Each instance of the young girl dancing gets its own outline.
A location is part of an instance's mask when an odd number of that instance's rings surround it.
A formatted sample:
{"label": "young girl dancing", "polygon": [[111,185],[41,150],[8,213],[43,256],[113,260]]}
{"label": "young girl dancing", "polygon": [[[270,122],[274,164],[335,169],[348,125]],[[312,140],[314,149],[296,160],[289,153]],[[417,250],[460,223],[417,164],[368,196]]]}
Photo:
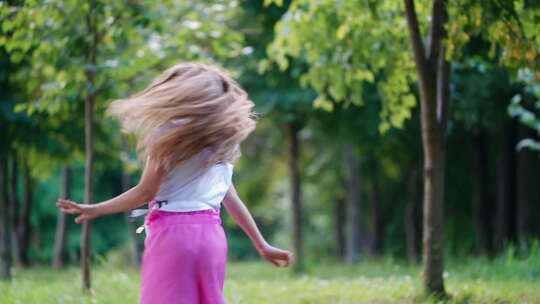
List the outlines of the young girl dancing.
{"label": "young girl dancing", "polygon": [[220,215],[221,203],[249,237],[262,257],[278,267],[288,267],[292,261],[293,253],[269,245],[262,236],[250,213],[239,197],[231,181],[234,161],[240,154],[239,145],[255,127],[256,122],[252,109],[254,105],[244,90],[224,71],[216,67],[198,63],[184,63],[169,68],[149,86],[141,92],[129,98],[113,101],[108,112],[121,120],[124,131],[136,134],[138,152],[145,165],[140,181],[135,187],[112,199],[95,204],[78,204],[69,200],[59,199],[56,204],[65,214],[80,214],[74,221],[79,223],[107,214],[127,211],[148,203],[148,209],[132,211],[133,216],[148,213],[143,223],[146,234],[141,270],[140,304],[226,304],[223,292],[228,246]]}

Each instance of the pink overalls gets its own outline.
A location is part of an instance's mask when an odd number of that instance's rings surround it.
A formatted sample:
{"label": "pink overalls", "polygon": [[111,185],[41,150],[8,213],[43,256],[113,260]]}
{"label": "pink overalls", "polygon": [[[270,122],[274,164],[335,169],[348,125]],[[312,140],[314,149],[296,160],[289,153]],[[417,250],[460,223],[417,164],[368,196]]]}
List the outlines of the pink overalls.
{"label": "pink overalls", "polygon": [[[226,304],[223,294],[224,281],[226,268],[228,246],[225,232],[223,228],[219,209],[210,209],[187,212],[171,212],[159,210],[151,210],[144,220],[147,232],[141,270],[141,283],[140,304]],[[158,202],[154,200],[148,203],[150,210]]]}

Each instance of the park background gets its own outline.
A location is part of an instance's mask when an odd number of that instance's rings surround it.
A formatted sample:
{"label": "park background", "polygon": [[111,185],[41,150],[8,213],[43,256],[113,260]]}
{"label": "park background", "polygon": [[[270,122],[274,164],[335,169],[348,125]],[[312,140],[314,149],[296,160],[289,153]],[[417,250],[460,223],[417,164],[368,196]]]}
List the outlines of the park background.
{"label": "park background", "polygon": [[166,68],[183,61],[199,61],[225,67],[249,93],[260,116],[256,131],[241,145],[243,155],[236,164],[233,181],[269,243],[295,252],[295,265],[283,270],[262,261],[242,230],[223,211],[224,225],[229,242],[229,260],[225,294],[230,303],[419,303],[438,301],[453,303],[540,303],[540,187],[539,100],[540,4],[536,1],[409,0],[189,1],[114,0],[18,1],[0,1],[0,177],[1,303],[135,303],[138,298],[138,268],[144,235],[133,233],[143,220],[128,221],[124,213],[94,219],[90,225],[77,225],[54,206],[60,196],[80,202],[98,202],[115,196],[136,184],[141,170],[132,136],[120,133],[119,125],[104,112],[111,101],[138,92]]}

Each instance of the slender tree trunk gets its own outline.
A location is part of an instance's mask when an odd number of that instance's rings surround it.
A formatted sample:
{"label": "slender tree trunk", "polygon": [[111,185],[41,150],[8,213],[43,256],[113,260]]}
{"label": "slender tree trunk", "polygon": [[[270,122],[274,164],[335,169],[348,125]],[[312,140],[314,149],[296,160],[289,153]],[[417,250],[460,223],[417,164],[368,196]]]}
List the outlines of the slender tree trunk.
{"label": "slender tree trunk", "polygon": [[424,180],[424,213],[423,256],[423,271],[425,289],[429,293],[440,294],[444,293],[443,269],[443,205],[443,192],[444,171],[441,170],[444,168],[444,151],[434,142],[427,144],[434,150],[426,152],[426,162],[424,170],[425,175]]}
{"label": "slender tree trunk", "polygon": [[492,216],[492,200],[490,196],[488,185],[489,185],[489,171],[489,156],[487,144],[487,136],[484,131],[479,131],[474,137],[474,143],[475,161],[476,165],[475,170],[476,175],[474,200],[475,202],[475,218],[478,243],[478,253],[490,255],[493,251],[492,237],[493,233]]}
{"label": "slender tree trunk", "polygon": [[355,263],[359,261],[361,248],[361,203],[359,190],[360,182],[360,167],[359,162],[351,143],[345,142],[343,147],[345,166],[347,173],[347,183],[346,187],[347,197],[347,226],[346,249],[346,262],[351,263]]}
{"label": "slender tree trunk", "polygon": [[[94,159],[93,142],[93,114],[94,98],[92,97],[88,97],[85,104],[86,136],[86,155],[85,178],[84,203],[89,204],[93,203],[93,163]],[[91,230],[90,221],[85,221],[82,225],[81,252],[82,275],[83,289],[88,290],[91,288],[90,268],[89,261],[90,263],[90,232]]]}
{"label": "slender tree trunk", "polygon": [[33,202],[33,181],[28,164],[26,162],[24,169],[25,174],[24,177],[24,204],[22,212],[20,227],[21,228],[20,235],[20,247],[21,261],[23,266],[29,266],[30,262],[28,256],[28,252],[30,240],[31,230],[31,213]]}
{"label": "slender tree trunk", "polygon": [[378,256],[382,254],[383,250],[384,237],[380,202],[380,198],[379,181],[377,173],[374,173],[372,179],[370,193],[370,197],[372,216],[372,222],[371,220],[372,228],[372,237],[370,247],[370,253],[374,256]]}
{"label": "slender tree trunk", "polygon": [[442,297],[446,297],[443,275],[443,221],[444,187],[446,148],[446,131],[449,100],[449,83],[450,63],[445,60],[445,48],[442,42],[446,36],[444,25],[447,19],[445,0],[433,0],[433,4],[428,49],[424,49],[416,14],[414,0],[404,0],[407,20],[420,85],[422,136],[424,155],[424,194],[423,225],[424,229],[423,238],[423,283],[425,293]]}
{"label": "slender tree trunk", "polygon": [[[136,228],[132,220],[129,216],[129,212],[125,212],[124,215],[127,227],[129,234],[131,246],[131,261],[134,268],[139,268],[141,263],[142,255],[142,249],[138,241],[136,232]],[[122,188],[124,189],[122,192],[129,190],[130,186],[129,187],[130,181],[130,175],[123,171],[122,182]]]}
{"label": "slender tree trunk", "polygon": [[495,248],[498,253],[503,251],[507,241],[516,241],[516,204],[515,200],[516,196],[515,182],[516,176],[516,152],[515,154],[517,120],[508,118],[505,127],[502,149],[498,159],[497,186],[496,216],[495,235]]}
{"label": "slender tree trunk", "polygon": [[[52,262],[53,268],[58,269],[64,266],[66,262],[67,258],[66,246],[67,240],[67,230],[68,224],[67,219],[67,215],[59,210],[58,209],[57,216],[57,220],[55,238],[54,249],[53,264]],[[71,199],[71,169],[69,166],[65,166],[62,170],[60,197],[66,199]]]}
{"label": "slender tree trunk", "polygon": [[11,170],[9,186],[10,212],[11,227],[9,231],[10,231],[11,235],[11,247],[13,252],[12,255],[16,266],[22,266],[21,257],[20,243],[19,222],[19,211],[20,203],[18,197],[18,173],[19,167],[17,157],[14,153],[11,163]]}
{"label": "slender tree trunk", "polygon": [[7,162],[5,158],[1,156],[0,161],[0,215],[1,233],[0,238],[2,242],[0,245],[0,280],[11,280],[12,276],[11,272],[12,262],[11,238],[9,218],[9,214],[10,206],[9,207],[10,200],[7,193],[6,185],[9,178],[8,173]]}
{"label": "slender tree trunk", "polygon": [[[85,106],[85,119],[86,123],[85,128],[85,138],[86,154],[85,175],[84,203],[89,204],[93,203],[94,200],[93,195],[93,167],[94,163],[93,138],[93,130],[94,126],[93,119],[94,104],[95,100],[94,96],[90,96],[86,99]],[[90,264],[90,241],[91,221],[85,221],[82,225],[81,252],[82,275],[83,289],[88,291],[91,287],[90,268],[89,262]]]}
{"label": "slender tree trunk", "polygon": [[508,221],[506,215],[508,211],[508,181],[506,153],[503,150],[497,161],[497,197],[496,204],[495,227],[494,245],[496,253],[500,253],[503,251],[508,233]]}
{"label": "slender tree trunk", "polygon": [[[540,199],[536,198],[535,201],[535,191],[539,180],[535,174],[535,162],[537,168],[539,163],[538,153],[524,148],[517,153],[517,176],[516,180],[517,202],[517,227],[516,227],[518,239],[521,241],[527,241],[528,238],[533,236],[534,230],[534,203],[540,204]],[[519,135],[519,139],[529,138],[533,138],[535,134],[533,130],[519,123],[518,131]]]}
{"label": "slender tree trunk", "polygon": [[345,238],[344,227],[343,223],[345,222],[346,212],[346,201],[342,198],[338,198],[334,200],[333,221],[333,225],[335,245],[334,244],[335,250],[335,256],[338,261],[343,261],[345,256]]}
{"label": "slender tree trunk", "polygon": [[420,263],[420,250],[421,228],[419,224],[421,221],[421,217],[420,200],[421,202],[420,190],[422,185],[421,168],[414,167],[411,171],[409,182],[409,191],[410,199],[405,208],[405,220],[404,218],[406,233],[407,253],[409,261],[412,263]]}
{"label": "slender tree trunk", "polygon": [[300,144],[298,135],[300,130],[300,126],[297,122],[291,121],[287,124],[288,131],[289,153],[289,168],[291,176],[292,206],[292,236],[294,249],[296,258],[296,262],[293,266],[294,271],[299,272],[304,269],[304,258],[302,234],[302,220],[301,187],[301,180],[299,167],[300,149]]}
{"label": "slender tree trunk", "polygon": [[[133,222],[131,218],[129,218],[129,212],[125,212],[125,216],[126,224],[130,237],[131,247],[131,252],[132,264],[134,268],[139,268],[141,262],[142,256],[142,249],[138,240],[135,227]],[[131,176],[124,165],[122,171],[121,192],[123,193],[131,188]],[[121,153],[126,154],[128,153],[125,138],[121,136]]]}
{"label": "slender tree trunk", "polygon": [[[87,26],[92,38],[89,47],[88,64],[92,67],[86,71],[86,77],[90,88],[90,92],[85,100],[85,152],[86,156],[85,173],[84,203],[88,204],[94,203],[93,183],[94,167],[94,110],[96,97],[95,92],[95,80],[96,74],[95,69],[97,61],[97,46],[98,42],[97,21],[97,17],[96,0],[90,2],[89,12],[86,17]],[[89,291],[91,287],[90,260],[90,243],[91,221],[84,221],[82,227],[81,250],[82,278],[82,286],[84,291]]]}

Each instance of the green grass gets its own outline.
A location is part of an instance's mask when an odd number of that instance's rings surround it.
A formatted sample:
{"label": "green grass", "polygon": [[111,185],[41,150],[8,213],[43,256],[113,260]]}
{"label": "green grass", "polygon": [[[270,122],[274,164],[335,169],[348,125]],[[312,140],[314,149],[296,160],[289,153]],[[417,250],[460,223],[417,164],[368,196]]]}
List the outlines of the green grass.
{"label": "green grass", "polygon": [[[268,263],[258,262],[228,262],[225,294],[230,304],[253,303],[305,304],[310,303],[330,304],[361,303],[437,303],[437,301],[423,297],[422,293],[419,267],[384,258],[376,260],[371,260],[352,266],[326,262],[309,262],[306,273],[299,275],[292,273],[289,269],[277,268]],[[4,304],[19,303],[23,304],[44,303],[97,303],[101,304],[138,303],[139,275],[135,269],[118,267],[118,263],[102,262],[99,266],[95,266],[92,273],[93,289],[89,295],[83,295],[80,286],[80,271],[74,267],[56,272],[46,268],[34,268],[16,271],[11,283],[4,282],[0,283],[0,303]],[[468,259],[464,261],[448,261],[445,274],[447,290],[450,294],[450,299],[438,303],[483,303],[488,304],[501,303],[540,303],[540,256],[536,254],[520,261],[511,254],[492,261],[484,259]]]}

